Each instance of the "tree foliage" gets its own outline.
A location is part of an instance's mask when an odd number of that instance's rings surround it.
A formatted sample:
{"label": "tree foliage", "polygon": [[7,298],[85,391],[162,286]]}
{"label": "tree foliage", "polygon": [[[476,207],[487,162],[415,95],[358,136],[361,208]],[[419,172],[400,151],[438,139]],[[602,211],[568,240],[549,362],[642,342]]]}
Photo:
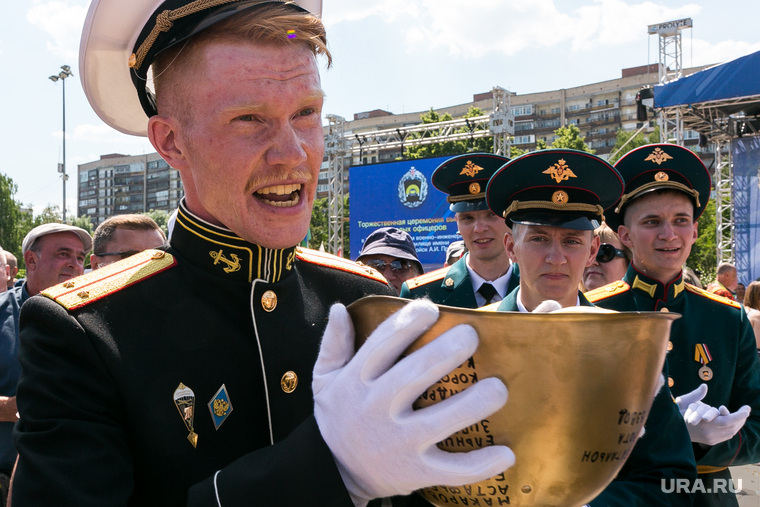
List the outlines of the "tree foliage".
{"label": "tree foliage", "polygon": [[[551,146],[553,148],[572,149],[582,151],[589,153],[595,153],[595,150],[591,149],[586,143],[584,137],[582,137],[581,132],[578,126],[574,124],[571,124],[566,126],[560,127],[554,131],[556,137]],[[544,140],[537,140],[537,149],[545,149],[547,146]]]}
{"label": "tree foliage", "polygon": [[[326,249],[328,248],[329,234],[328,221],[329,223],[329,202],[327,198],[315,199],[310,223],[309,232],[305,240],[309,248],[318,249],[322,246]],[[346,258],[350,258],[349,251],[350,239],[348,222],[349,212],[349,195],[344,195],[343,218],[344,223],[343,232],[343,249],[342,256]]]}
{"label": "tree foliage", "polygon": [[170,215],[167,211],[163,210],[155,210],[151,209],[150,211],[143,213],[155,221],[159,226],[168,238],[168,220]]}
{"label": "tree foliage", "polygon": [[626,153],[640,146],[659,142],[660,136],[659,125],[654,130],[654,131],[648,134],[640,132],[634,136],[634,132],[618,129],[616,136],[616,142],[611,152],[608,162],[613,164]]}
{"label": "tree foliage", "polygon": [[20,204],[15,199],[15,195],[17,191],[17,186],[9,176],[0,174],[0,246],[14,254],[18,259],[20,256],[20,246],[22,237]]}
{"label": "tree foliage", "polygon": [[[698,222],[698,237],[687,260],[686,265],[694,270],[699,277],[704,287],[710,282],[714,281],[717,264],[717,239],[716,216],[716,204],[714,200],[710,200]],[[724,215],[723,219],[727,221],[731,218]]]}
{"label": "tree foliage", "polygon": [[[410,146],[405,148],[404,157],[410,159],[416,159],[433,157],[448,156],[471,152],[485,152],[489,153],[493,151],[493,136],[478,138],[469,138],[464,140],[448,141],[421,146]],[[428,112],[421,114],[420,118],[423,124],[435,123],[453,120],[452,116],[447,113],[442,116],[431,108]],[[439,129],[431,132],[410,134],[407,139],[415,139],[433,137],[440,134]],[[470,107],[468,111],[462,118],[470,118],[482,116],[485,114],[480,108]],[[467,127],[461,127],[455,133],[466,133],[473,131]]]}

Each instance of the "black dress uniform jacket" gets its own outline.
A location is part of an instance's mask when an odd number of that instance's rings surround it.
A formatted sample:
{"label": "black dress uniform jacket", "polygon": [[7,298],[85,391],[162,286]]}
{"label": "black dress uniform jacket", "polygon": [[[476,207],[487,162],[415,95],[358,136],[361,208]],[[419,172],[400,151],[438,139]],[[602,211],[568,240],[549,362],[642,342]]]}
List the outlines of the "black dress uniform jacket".
{"label": "black dress uniform jacket", "polygon": [[[725,405],[732,413],[743,405],[749,405],[752,411],[741,430],[731,439],[705,449],[695,443],[694,451],[700,473],[716,472],[727,466],[760,462],[760,368],[753,331],[746,315],[739,304],[685,283],[681,274],[666,285],[639,273],[632,264],[622,280],[599,288],[586,295],[599,306],[622,311],[668,311],[680,313],[683,317],[675,321],[671,329],[671,349],[668,354],[671,390],[676,395],[688,394],[704,382],[709,386],[703,402],[714,407]],[[706,366],[713,372],[710,379],[701,378],[702,360],[706,360]],[[708,354],[704,357],[699,351],[698,346]]]}
{"label": "black dress uniform jacket", "polygon": [[[590,503],[591,507],[612,507],[691,506],[693,496],[687,492],[663,492],[679,481],[687,481],[692,484],[697,475],[688,432],[666,385],[656,395],[645,424],[645,433],[636,443],[629,457],[612,483],[606,487],[602,493]],[[517,298],[519,290],[514,290],[498,305],[498,311],[518,311]],[[583,295],[579,293],[580,306],[594,306]]]}
{"label": "black dress uniform jacket", "polygon": [[[150,251],[73,280],[74,287],[55,286],[49,297],[33,296],[23,308],[21,319],[21,378],[17,397],[21,419],[14,434],[20,457],[13,494],[14,506],[217,506],[284,505],[353,506],[313,416],[312,371],[331,304],[348,303],[369,294],[394,294],[378,273],[329,255],[300,249],[269,250],[246,242],[228,230],[210,225],[181,208],[166,254]],[[192,445],[183,415],[175,404],[174,393],[181,383],[194,394],[192,429],[197,436],[197,446]],[[213,399],[228,403],[220,426],[214,427]],[[147,277],[152,262],[169,265]],[[117,279],[119,270],[127,273],[127,281]],[[70,303],[78,298],[89,300],[83,304]],[[130,275],[139,262],[145,267]]]}

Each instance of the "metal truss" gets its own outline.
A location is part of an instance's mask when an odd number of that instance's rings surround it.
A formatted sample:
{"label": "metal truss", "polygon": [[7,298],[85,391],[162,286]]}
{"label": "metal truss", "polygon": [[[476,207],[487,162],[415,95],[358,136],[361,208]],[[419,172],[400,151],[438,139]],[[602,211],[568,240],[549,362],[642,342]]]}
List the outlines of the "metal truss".
{"label": "metal truss", "polygon": [[348,137],[345,133],[346,120],[338,115],[327,115],[328,125],[325,140],[325,153],[328,158],[328,208],[330,216],[328,222],[328,251],[338,255],[342,254],[344,199],[343,183],[346,157],[357,155],[360,160],[366,155],[395,149],[403,152],[404,148],[412,146],[423,146],[451,141],[470,140],[494,136],[494,153],[509,156],[511,138],[514,134],[514,118],[510,105],[511,92],[499,87],[492,88],[494,104],[493,114],[488,115],[360,133]]}
{"label": "metal truss", "polygon": [[328,120],[328,131],[325,141],[325,152],[328,156],[329,165],[328,170],[328,241],[327,250],[341,257],[343,252],[344,200],[343,186],[344,174],[344,163],[346,155],[350,153],[350,142],[345,136],[345,119],[340,116],[331,114],[326,116]]}
{"label": "metal truss", "polygon": [[715,158],[716,162],[714,179],[716,207],[716,256],[718,264],[722,262],[734,263],[734,211],[732,205],[732,185],[733,181],[732,168],[732,157],[730,141],[715,142]]}

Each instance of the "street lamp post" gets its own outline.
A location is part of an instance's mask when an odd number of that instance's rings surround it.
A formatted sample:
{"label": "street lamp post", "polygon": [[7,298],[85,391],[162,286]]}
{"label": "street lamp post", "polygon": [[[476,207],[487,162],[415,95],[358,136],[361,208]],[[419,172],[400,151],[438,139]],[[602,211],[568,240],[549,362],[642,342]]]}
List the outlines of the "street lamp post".
{"label": "street lamp post", "polygon": [[62,162],[58,167],[58,172],[61,173],[61,177],[63,182],[63,196],[62,217],[64,224],[66,220],[66,183],[68,179],[68,176],[66,172],[66,119],[65,96],[65,79],[73,75],[69,65],[62,65],[59,74],[50,76],[49,79],[56,83],[60,79],[62,83],[63,99],[63,112],[62,116],[63,126],[62,151]]}

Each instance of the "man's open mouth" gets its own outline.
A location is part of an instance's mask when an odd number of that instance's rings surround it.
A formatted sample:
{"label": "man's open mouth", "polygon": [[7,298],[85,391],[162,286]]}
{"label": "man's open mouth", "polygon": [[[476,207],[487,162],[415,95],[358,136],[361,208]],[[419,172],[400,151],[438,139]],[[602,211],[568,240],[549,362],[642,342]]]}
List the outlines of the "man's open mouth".
{"label": "man's open mouth", "polygon": [[278,185],[262,188],[256,191],[254,195],[266,204],[278,207],[288,207],[295,206],[300,200],[300,196],[301,184],[290,184],[286,185]]}

